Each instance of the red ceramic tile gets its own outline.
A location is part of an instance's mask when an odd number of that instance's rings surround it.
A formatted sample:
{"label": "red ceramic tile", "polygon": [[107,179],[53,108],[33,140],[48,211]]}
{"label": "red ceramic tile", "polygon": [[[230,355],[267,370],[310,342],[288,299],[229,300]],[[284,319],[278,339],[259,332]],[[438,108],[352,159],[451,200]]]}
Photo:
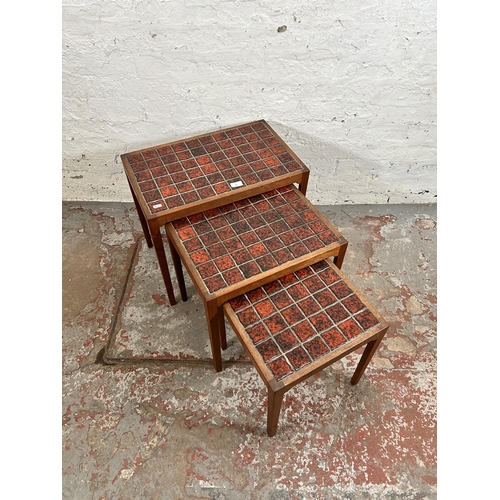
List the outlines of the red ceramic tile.
{"label": "red ceramic tile", "polygon": [[281,249],[274,251],[273,256],[277,262],[279,264],[283,264],[291,260],[293,260],[293,255],[286,249]]}
{"label": "red ceramic tile", "polygon": [[231,254],[238,265],[245,263],[252,259],[252,257],[249,252],[245,249],[241,249]]}
{"label": "red ceramic tile", "polygon": [[148,191],[144,193],[144,197],[147,202],[152,202],[160,199],[162,197],[161,196],[160,192],[156,189],[153,190],[149,191]]}
{"label": "red ceramic tile", "polygon": [[199,200],[199,197],[197,193],[193,191],[190,191],[186,193],[181,194],[182,198],[186,204],[195,202],[195,201]]}
{"label": "red ceramic tile", "polygon": [[199,251],[192,253],[191,256],[192,259],[196,266],[197,265],[206,262],[210,260],[210,255],[204,250],[199,250]]}
{"label": "red ceramic tile", "polygon": [[261,256],[267,253],[267,250],[265,246],[261,243],[256,243],[258,244],[253,245],[248,248],[248,250],[253,257],[256,258]]}
{"label": "red ceramic tile", "polygon": [[265,255],[256,259],[256,262],[262,271],[264,272],[274,268],[277,267],[278,263],[271,255]]}
{"label": "red ceramic tile", "polygon": [[283,356],[267,364],[268,367],[275,378],[278,381],[289,375],[293,373],[293,371],[289,364],[287,363],[286,358]]}
{"label": "red ceramic tile", "polygon": [[[279,291],[280,287],[279,285],[276,281],[265,284],[262,288],[269,295],[271,295]],[[276,303],[276,299],[274,297],[273,299],[274,303]]]}
{"label": "red ceramic tile", "polygon": [[214,260],[214,263],[220,272],[230,269],[235,266],[235,264],[234,260],[230,257],[226,255],[225,255]]}
{"label": "red ceramic tile", "polygon": [[318,304],[312,297],[308,296],[307,297],[299,302],[296,303],[306,316],[312,316],[312,315],[320,310],[320,306]]}
{"label": "red ceramic tile", "polygon": [[249,262],[242,264],[240,267],[245,278],[250,278],[260,273],[260,269],[259,268],[255,262]]}
{"label": "red ceramic tile", "polygon": [[264,290],[260,288],[257,288],[257,289],[247,292],[246,296],[247,296],[250,301],[254,303],[263,299],[266,298],[266,294]]}
{"label": "red ceramic tile", "polygon": [[303,281],[303,283],[310,293],[312,293],[316,292],[322,288],[324,287],[324,286],[321,280],[316,276],[311,276],[313,277],[308,278]]}
{"label": "red ceramic tile", "polygon": [[300,323],[292,327],[293,330],[299,338],[303,341],[304,341],[314,336],[316,333],[314,329],[309,322],[310,321],[305,320]]}
{"label": "red ceramic tile", "polygon": [[296,277],[301,280],[306,280],[306,278],[314,277],[314,274],[311,268],[312,267],[305,267],[307,268],[300,269],[295,272]]}
{"label": "red ceramic tile", "polygon": [[288,289],[288,292],[292,297],[294,300],[298,300],[307,297],[309,294],[307,290],[302,283],[297,283],[293,285]]}
{"label": "red ceramic tile", "polygon": [[255,308],[261,318],[263,318],[267,317],[276,312],[276,309],[273,304],[269,299],[266,299],[255,304]]}
{"label": "red ceramic tile", "polygon": [[323,289],[314,294],[313,295],[313,296],[318,303],[324,308],[325,308],[335,303],[337,299],[336,298],[334,294],[329,290],[327,290]]}
{"label": "red ceramic tile", "polygon": [[290,250],[296,259],[297,258],[303,256],[309,253],[309,251],[305,245],[301,242],[298,242],[290,246]]}
{"label": "red ceramic tile", "polygon": [[217,274],[218,271],[216,266],[211,262],[206,262],[197,267],[198,270],[200,274],[203,278],[207,278]]}
{"label": "red ceramic tile", "polygon": [[165,205],[162,201],[158,200],[159,201],[151,202],[148,205],[148,206],[152,213],[161,212],[159,211],[165,210]]}
{"label": "red ceramic tile", "polygon": [[203,248],[203,244],[200,239],[195,237],[196,238],[192,238],[185,242],[185,247],[188,252],[193,252],[199,249]]}
{"label": "red ceramic tile", "polygon": [[173,185],[167,185],[161,189],[161,194],[162,192],[163,197],[170,197],[175,195],[178,193],[177,188]]}
{"label": "red ceramic tile", "polygon": [[222,275],[223,279],[227,285],[233,285],[243,281],[244,277],[240,270],[235,268],[233,268],[222,272]]}
{"label": "red ceramic tile", "polygon": [[305,343],[304,346],[311,357],[314,360],[318,359],[326,354],[330,351],[328,347],[319,336],[315,336],[311,341]]}
{"label": "red ceramic tile", "polygon": [[311,358],[304,349],[303,347],[298,347],[286,355],[292,366],[296,371],[300,369],[311,362]]}
{"label": "red ceramic tile", "polygon": [[236,311],[243,309],[251,304],[250,303],[250,302],[245,295],[242,295],[237,297],[230,300],[230,303],[233,310]]}
{"label": "red ceramic tile", "polygon": [[141,190],[144,192],[146,192],[153,189],[156,189],[156,185],[155,185],[154,181],[150,180],[141,183]]}
{"label": "red ceramic tile", "polygon": [[284,244],[287,248],[288,247],[297,242],[298,242],[298,238],[293,231],[286,231],[288,232],[278,234],[279,238]]}
{"label": "red ceramic tile", "polygon": [[336,296],[340,299],[345,297],[349,295],[351,292],[350,288],[345,284],[346,283],[342,281],[338,283],[337,283],[331,287],[332,290]]}
{"label": "red ceramic tile", "polygon": [[226,282],[218,275],[214,275],[216,276],[211,276],[207,278],[206,279],[207,286],[214,292],[223,288],[226,286]]}
{"label": "red ceramic tile", "polygon": [[281,354],[281,353],[275,342],[272,340],[268,340],[261,343],[256,346],[257,349],[261,355],[263,359],[267,362],[271,360],[277,356]]}
{"label": "red ceramic tile", "polygon": [[321,336],[332,351],[341,345],[346,342],[346,339],[340,332],[337,328],[334,328],[326,332],[325,331]]}
{"label": "red ceramic tile", "polygon": [[305,319],[304,315],[301,311],[296,305],[291,305],[293,306],[281,310],[281,313],[289,325],[293,325]]}
{"label": "red ceramic tile", "polygon": [[220,240],[217,234],[211,232],[209,233],[201,234],[199,238],[203,243],[204,245],[208,247],[209,246],[214,245],[220,242]]}
{"label": "red ceramic tile", "polygon": [[[351,289],[328,262],[322,261],[297,271],[229,301],[230,305],[236,313],[242,325],[273,377],[277,380],[283,379],[327,355],[378,324],[379,320],[359,296],[354,294]],[[349,295],[341,299],[346,307],[339,301],[335,293],[342,295],[348,291]]]}
{"label": "red ceramic tile", "polygon": [[354,314],[364,308],[364,305],[360,299],[355,295],[352,295],[342,301],[342,303],[350,313]]}
{"label": "red ceramic tile", "polygon": [[320,271],[318,275],[327,285],[329,285],[339,280],[340,279],[338,275],[330,268],[327,268],[327,269]]}
{"label": "red ceramic tile", "polygon": [[347,318],[349,315],[348,311],[339,303],[327,308],[326,311],[329,316],[330,316],[335,323],[338,323]]}
{"label": "red ceramic tile", "polygon": [[226,249],[222,243],[218,243],[216,244],[211,246],[207,248],[207,250],[211,258],[214,259],[221,256],[226,254]]}
{"label": "red ceramic tile", "polygon": [[322,242],[320,241],[318,237],[314,236],[312,237],[307,239],[303,241],[304,245],[307,247],[310,252],[313,252],[323,247],[324,246]]}
{"label": "red ceramic tile", "polygon": [[[273,300],[276,305],[278,309],[283,309],[293,303],[293,301],[290,297],[289,294],[284,291],[280,291],[282,292],[277,293],[273,296]],[[279,283],[276,281],[271,284]]]}
{"label": "red ceramic tile", "polygon": [[344,322],[338,325],[339,328],[345,336],[349,339],[353,338],[363,331],[362,330],[360,326],[352,319],[349,319]]}
{"label": "red ceramic tile", "polygon": [[296,274],[295,273],[291,273],[282,277],[277,280],[283,287],[288,287],[288,286],[298,282],[298,278]]}
{"label": "red ceramic tile", "polygon": [[291,330],[287,330],[275,336],[274,338],[276,342],[283,352],[287,352],[295,347],[299,344],[299,341],[292,332]]}
{"label": "red ceramic tile", "polygon": [[280,314],[276,314],[268,318],[264,319],[264,322],[267,327],[271,333],[271,334],[275,334],[281,331],[287,327],[287,324]]}
{"label": "red ceramic tile", "polygon": [[176,195],[176,196],[171,197],[166,200],[166,203],[169,209],[172,209],[182,205],[184,203],[182,198],[180,195]]}
{"label": "red ceramic tile", "polygon": [[249,328],[248,327],[247,332],[248,334],[254,344],[257,344],[263,340],[269,337],[269,334],[267,330],[264,326],[263,324],[259,323]]}
{"label": "red ceramic tile", "polygon": [[245,326],[248,326],[259,321],[259,316],[255,313],[253,309],[245,309],[239,312],[238,313],[238,318],[241,323]]}
{"label": "red ceramic tile", "polygon": [[355,318],[361,326],[364,329],[368,329],[378,324],[378,321],[376,317],[368,310],[364,310],[355,316]]}
{"label": "red ceramic tile", "polygon": [[321,332],[326,330],[332,327],[333,323],[329,318],[324,312],[321,312],[317,314],[310,317],[309,320],[315,329],[316,331]]}

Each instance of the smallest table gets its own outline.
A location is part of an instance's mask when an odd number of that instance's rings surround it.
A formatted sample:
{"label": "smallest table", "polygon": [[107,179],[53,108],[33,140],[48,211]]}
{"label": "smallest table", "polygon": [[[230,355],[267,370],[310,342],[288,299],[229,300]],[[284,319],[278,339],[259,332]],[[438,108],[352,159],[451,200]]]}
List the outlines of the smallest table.
{"label": "smallest table", "polygon": [[388,324],[335,265],[329,260],[324,260],[287,275],[267,285],[232,299],[223,306],[224,313],[268,389],[268,406],[267,431],[269,436],[273,436],[277,430],[279,415],[284,394],[294,386],[362,346],[367,345],[351,380],[353,386],[358,382],[388,329]]}

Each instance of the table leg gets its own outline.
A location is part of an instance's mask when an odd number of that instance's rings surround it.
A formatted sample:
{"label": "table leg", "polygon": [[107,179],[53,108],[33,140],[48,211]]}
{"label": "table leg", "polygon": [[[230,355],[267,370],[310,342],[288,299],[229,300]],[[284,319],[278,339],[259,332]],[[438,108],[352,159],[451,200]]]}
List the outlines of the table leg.
{"label": "table leg", "polygon": [[220,332],[220,323],[221,319],[220,316],[223,316],[222,308],[219,308],[216,301],[205,302],[205,308],[212,354],[214,365],[216,372],[222,371],[221,343]]}
{"label": "table leg", "polygon": [[339,253],[338,255],[334,257],[333,261],[336,266],[340,269],[341,269],[347,248],[348,243],[346,241],[339,249]]}
{"label": "table leg", "polygon": [[150,233],[146,219],[144,215],[132,188],[129,181],[129,185],[132,195],[133,199],[139,218],[141,225],[147,244],[150,249],[153,245]]}
{"label": "table leg", "polygon": [[182,301],[187,301],[187,294],[183,272],[182,265],[179,255],[175,247],[172,243],[168,237],[168,232],[167,234],[168,242],[170,251],[179,287]]}
{"label": "table leg", "polygon": [[227,342],[225,324],[225,316],[224,316],[222,308],[221,307],[220,314],[219,333],[221,344],[222,351],[227,349]]}
{"label": "table leg", "polygon": [[303,173],[301,181],[299,185],[299,189],[304,196],[306,195],[307,188],[309,179],[309,171]]}
{"label": "table leg", "polygon": [[356,385],[363,374],[365,370],[372,358],[387,331],[388,327],[386,327],[375,339],[367,344],[353,376],[351,380],[351,385]]}
{"label": "table leg", "polygon": [[167,291],[170,303],[172,306],[176,304],[175,294],[174,293],[164,247],[163,242],[162,235],[160,230],[160,226],[152,223],[150,229],[152,241],[155,249],[161,271]]}
{"label": "table leg", "polygon": [[268,403],[267,426],[267,432],[270,437],[274,436],[277,430],[281,406],[285,392],[286,392],[284,388],[277,391],[275,391],[268,387]]}

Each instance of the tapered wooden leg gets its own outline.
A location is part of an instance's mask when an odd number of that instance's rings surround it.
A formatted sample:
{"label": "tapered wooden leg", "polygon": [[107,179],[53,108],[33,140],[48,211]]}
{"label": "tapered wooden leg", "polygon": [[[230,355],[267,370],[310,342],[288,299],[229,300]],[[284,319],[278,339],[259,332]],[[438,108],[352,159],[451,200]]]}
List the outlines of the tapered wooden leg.
{"label": "tapered wooden leg", "polygon": [[388,327],[382,331],[376,339],[370,342],[366,345],[365,349],[356,369],[351,380],[351,385],[356,385],[360,379],[373,356],[387,331]]}
{"label": "tapered wooden leg", "polygon": [[309,175],[309,171],[303,173],[301,181],[299,184],[299,189],[304,196],[306,195],[307,187],[308,187]]}
{"label": "tapered wooden leg", "polygon": [[181,260],[177,251],[172,243],[168,237],[168,242],[171,256],[178,283],[180,291],[182,301],[187,301],[187,294],[184,277]]}
{"label": "tapered wooden leg", "polygon": [[270,388],[268,388],[268,404],[267,427],[267,432],[270,437],[274,436],[276,432],[278,424],[282,401],[285,393],[284,389],[275,392]]}
{"label": "tapered wooden leg", "polygon": [[133,199],[139,218],[141,225],[148,247],[151,248],[153,244],[148,226],[146,219],[144,215],[132,188],[129,181],[129,185],[132,195]]}
{"label": "tapered wooden leg", "polygon": [[346,241],[339,249],[339,253],[338,255],[334,257],[333,261],[336,266],[340,269],[341,269],[346,252],[348,243]]}
{"label": "tapered wooden leg", "polygon": [[225,316],[224,316],[222,308],[220,308],[219,317],[219,330],[221,345],[222,350],[226,350],[227,348],[226,328],[225,327]]}
{"label": "tapered wooden leg", "polygon": [[176,301],[171,280],[162,237],[159,227],[150,227],[153,244],[155,249],[161,272],[163,277],[170,303],[172,306],[176,304]]}
{"label": "tapered wooden leg", "polygon": [[220,372],[222,369],[221,344],[220,329],[220,317],[222,315],[222,308],[218,307],[215,301],[210,302],[206,302],[205,307],[208,329],[209,337],[211,345],[212,354],[214,365],[216,372]]}

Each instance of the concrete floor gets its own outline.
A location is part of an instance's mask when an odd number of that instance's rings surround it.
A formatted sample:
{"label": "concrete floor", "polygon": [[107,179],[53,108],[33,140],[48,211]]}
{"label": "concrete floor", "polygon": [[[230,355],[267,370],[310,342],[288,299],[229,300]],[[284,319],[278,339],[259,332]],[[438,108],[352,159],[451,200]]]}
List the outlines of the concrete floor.
{"label": "concrete floor", "polygon": [[213,371],[202,305],[188,277],[188,302],[169,307],[154,251],[145,245],[136,211],[131,204],[63,202],[63,249],[62,486],[64,499],[173,499],[196,498],[227,499],[436,499],[436,255],[437,228],[436,205],[406,205],[333,206],[319,207],[350,242],[342,269],[392,326],[358,386],[351,386],[349,380],[360,355],[357,351],[286,393],[276,436],[270,439],[266,433],[266,390],[230,328],[223,372]]}

